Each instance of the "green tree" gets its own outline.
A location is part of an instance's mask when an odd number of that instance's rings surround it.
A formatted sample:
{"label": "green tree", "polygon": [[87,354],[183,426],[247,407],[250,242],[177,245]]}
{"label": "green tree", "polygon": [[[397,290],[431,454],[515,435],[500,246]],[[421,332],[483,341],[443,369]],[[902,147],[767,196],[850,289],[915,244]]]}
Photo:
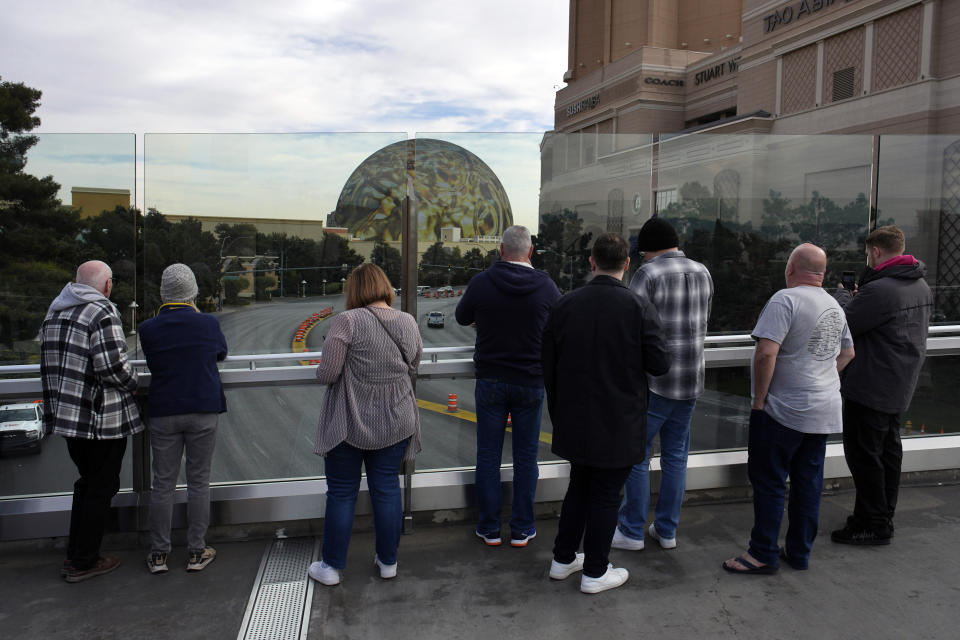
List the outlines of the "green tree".
{"label": "green tree", "polygon": [[390,281],[394,287],[399,287],[401,282],[401,254],[399,250],[382,241],[378,240],[374,244],[373,248],[370,255],[370,262],[382,268]]}
{"label": "green tree", "polygon": [[28,151],[37,144],[37,136],[26,135],[41,123],[35,113],[40,104],[41,92],[20,83],[4,82],[0,77],[0,298],[4,301],[0,308],[0,345],[11,351],[16,341],[26,341],[35,338],[49,302],[72,277],[80,256],[81,244],[76,241],[83,228],[79,215],[72,210],[63,208],[57,196],[60,187],[51,176],[38,178],[24,172]]}
{"label": "green tree", "polygon": [[254,286],[255,298],[257,301],[270,299],[271,295],[271,290],[277,285],[277,279],[270,276],[258,275],[254,277]]}
{"label": "green tree", "polygon": [[228,276],[223,278],[224,303],[231,305],[238,305],[243,303],[239,297],[239,293],[249,286],[249,280],[243,277],[237,276]]}

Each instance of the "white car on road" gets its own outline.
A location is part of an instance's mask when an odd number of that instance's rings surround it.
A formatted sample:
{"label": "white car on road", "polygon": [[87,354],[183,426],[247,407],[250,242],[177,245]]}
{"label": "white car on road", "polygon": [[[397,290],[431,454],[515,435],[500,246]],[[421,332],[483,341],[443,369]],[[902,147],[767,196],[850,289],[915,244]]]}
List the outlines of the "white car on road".
{"label": "white car on road", "polygon": [[13,404],[0,406],[0,453],[22,450],[31,450],[36,453],[40,452],[43,439],[45,435],[42,419],[42,403],[35,403]]}

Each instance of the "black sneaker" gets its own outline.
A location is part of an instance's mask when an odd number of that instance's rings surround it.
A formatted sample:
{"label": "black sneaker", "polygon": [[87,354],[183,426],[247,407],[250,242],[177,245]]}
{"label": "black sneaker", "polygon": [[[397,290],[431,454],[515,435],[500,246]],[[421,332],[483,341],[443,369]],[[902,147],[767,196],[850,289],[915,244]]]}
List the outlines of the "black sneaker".
{"label": "black sneaker", "polygon": [[831,533],[831,540],[836,543],[863,546],[870,546],[889,545],[891,542],[891,536],[889,532],[882,532],[866,528],[855,528],[848,525],[841,529],[836,530]]}
{"label": "black sneaker", "polygon": [[156,574],[161,573],[165,573],[168,571],[167,560],[167,554],[163,552],[151,552],[147,559],[147,565],[151,573]]}
{"label": "black sneaker", "polygon": [[116,569],[120,564],[120,559],[115,556],[105,556],[99,558],[93,567],[85,570],[79,570],[71,566],[68,567],[64,576],[64,580],[69,583],[76,583],[101,575],[108,573]]}
{"label": "black sneaker", "polygon": [[189,553],[189,558],[187,567],[187,571],[192,572],[202,571],[208,564],[214,560],[216,556],[216,552],[214,548],[208,546],[201,550],[191,550]]}

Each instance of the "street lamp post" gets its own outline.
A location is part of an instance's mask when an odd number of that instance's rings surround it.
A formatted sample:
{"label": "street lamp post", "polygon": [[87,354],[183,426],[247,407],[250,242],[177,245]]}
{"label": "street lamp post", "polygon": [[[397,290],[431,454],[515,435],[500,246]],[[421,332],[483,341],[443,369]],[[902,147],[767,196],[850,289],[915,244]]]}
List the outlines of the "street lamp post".
{"label": "street lamp post", "polygon": [[[223,307],[223,280],[224,276],[223,269],[223,260],[225,248],[238,241],[244,239],[248,239],[252,236],[241,236],[234,238],[226,234],[221,241],[219,253],[218,264],[220,271],[220,276],[218,279],[218,310],[222,311]],[[230,239],[230,243],[226,242]]]}
{"label": "street lamp post", "polygon": [[[131,327],[130,336],[136,336],[136,311],[139,305],[137,303],[134,299],[129,306],[131,313]],[[134,339],[135,353],[135,359],[139,358],[138,357],[138,342],[136,338]]]}

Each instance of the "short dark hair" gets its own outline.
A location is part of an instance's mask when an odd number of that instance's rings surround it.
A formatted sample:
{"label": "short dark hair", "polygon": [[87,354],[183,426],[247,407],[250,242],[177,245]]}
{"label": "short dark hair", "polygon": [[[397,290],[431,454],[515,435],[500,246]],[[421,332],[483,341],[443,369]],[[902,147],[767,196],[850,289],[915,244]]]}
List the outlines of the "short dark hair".
{"label": "short dark hair", "polygon": [[594,243],[591,251],[591,255],[599,269],[605,271],[615,271],[623,268],[628,257],[629,251],[629,246],[625,239],[615,233],[604,233],[597,238]]}
{"label": "short dark hair", "polygon": [[905,236],[902,230],[895,225],[880,226],[868,235],[865,243],[867,247],[878,247],[884,254],[893,255],[901,255],[905,248]]}

